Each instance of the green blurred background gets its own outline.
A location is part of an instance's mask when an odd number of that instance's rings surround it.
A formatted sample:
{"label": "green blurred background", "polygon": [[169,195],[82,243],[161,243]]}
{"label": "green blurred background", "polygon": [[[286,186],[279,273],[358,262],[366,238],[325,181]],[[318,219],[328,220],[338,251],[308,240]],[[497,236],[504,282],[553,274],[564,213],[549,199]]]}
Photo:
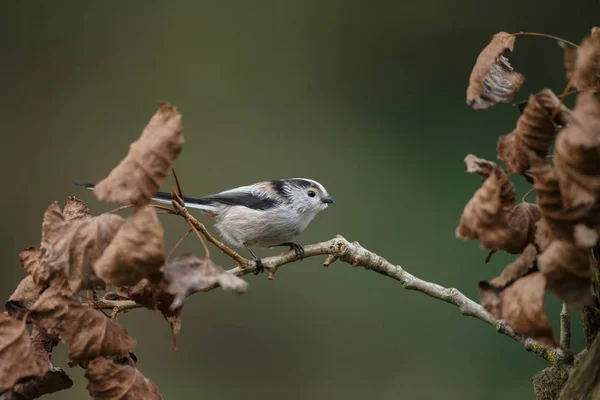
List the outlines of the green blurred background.
{"label": "green blurred background", "polygon": [[[41,216],[51,201],[76,194],[98,214],[113,207],[96,201],[91,192],[72,186],[73,180],[99,181],[119,162],[162,100],[175,104],[183,114],[186,142],[176,166],[186,194],[202,195],[261,180],[288,177],[311,177],[325,185],[338,202],[319,215],[298,241],[307,244],[341,234],[382,255],[420,277],[457,288],[478,301],[477,280],[493,278],[514,257],[497,254],[487,266],[477,243],[455,240],[454,231],[463,208],[480,181],[466,173],[463,158],[468,152],[494,160],[497,136],[512,131],[518,114],[516,107],[500,105],[486,111],[473,111],[464,104],[468,78],[475,58],[496,31],[535,31],[555,34],[578,42],[598,20],[600,5],[597,1],[505,1],[498,3],[475,1],[279,1],[97,2],[3,2],[0,6],[1,143],[3,180],[0,293],[7,298],[24,274],[17,260],[20,248],[39,243]],[[142,309],[119,318],[137,340],[138,368],[157,385],[165,399],[277,399],[529,399],[534,397],[530,378],[546,364],[482,322],[461,315],[455,307],[405,289],[396,281],[343,264],[321,268],[322,259],[312,258],[282,269],[273,281],[249,275],[250,289],[243,297],[219,291],[194,295],[186,303],[178,349],[174,350],[168,325],[160,315]],[[515,103],[546,86],[560,92],[565,84],[561,50],[551,39],[519,37],[510,62],[528,78]],[[82,369],[69,369],[75,388],[47,397],[54,399],[87,398]],[[167,245],[171,245],[187,230],[181,218],[164,217]],[[558,322],[559,302],[549,298],[547,310],[554,325]],[[64,344],[56,348],[55,364],[68,369]],[[201,252],[198,242],[189,237],[178,252]],[[216,260],[228,268],[234,264],[214,251]],[[577,349],[583,345],[579,328],[573,336]],[[519,194],[528,188],[518,179]]]}

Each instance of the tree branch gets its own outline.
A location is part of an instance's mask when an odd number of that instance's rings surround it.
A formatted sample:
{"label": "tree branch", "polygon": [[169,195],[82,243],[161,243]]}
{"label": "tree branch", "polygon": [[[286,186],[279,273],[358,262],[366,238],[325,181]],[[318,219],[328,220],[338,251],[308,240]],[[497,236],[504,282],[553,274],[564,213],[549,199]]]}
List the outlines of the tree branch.
{"label": "tree branch", "polygon": [[[403,284],[404,288],[421,292],[429,296],[449,303],[457,307],[464,315],[473,317],[490,325],[498,332],[520,343],[527,351],[531,351],[550,362],[554,365],[568,372],[573,357],[560,349],[555,349],[531,339],[520,336],[503,320],[496,319],[479,304],[470,299],[455,288],[447,288],[432,282],[425,281],[411,274],[398,265],[394,265],[382,257],[364,248],[357,242],[351,243],[341,236],[337,235],[334,239],[304,247],[304,258],[327,255],[324,266],[328,266],[338,259],[355,267],[360,266],[368,270],[374,271],[394,279]],[[268,270],[272,278],[281,266],[300,260],[292,250],[277,256],[262,259],[263,267]],[[251,259],[245,267],[237,267],[228,271],[238,276],[250,274],[256,270],[256,264]],[[219,286],[214,285],[202,291],[209,291]]]}
{"label": "tree branch", "polygon": [[560,315],[560,343],[564,350],[570,351],[571,343],[571,315],[567,307],[565,302],[563,302],[562,309]]}

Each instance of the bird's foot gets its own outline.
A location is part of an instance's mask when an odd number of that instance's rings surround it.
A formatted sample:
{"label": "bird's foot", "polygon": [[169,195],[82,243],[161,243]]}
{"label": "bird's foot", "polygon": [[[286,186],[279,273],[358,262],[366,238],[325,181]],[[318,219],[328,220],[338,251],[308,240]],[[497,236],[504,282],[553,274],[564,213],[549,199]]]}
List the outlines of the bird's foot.
{"label": "bird's foot", "polygon": [[290,249],[294,251],[296,255],[296,257],[300,259],[301,261],[304,257],[304,247],[299,244],[292,242],[291,242],[286,245],[289,245]]}
{"label": "bird's foot", "polygon": [[265,270],[261,259],[257,257],[253,257],[253,261],[254,261],[256,266],[256,270],[253,273],[253,275],[259,275],[259,274],[264,272],[264,270]]}

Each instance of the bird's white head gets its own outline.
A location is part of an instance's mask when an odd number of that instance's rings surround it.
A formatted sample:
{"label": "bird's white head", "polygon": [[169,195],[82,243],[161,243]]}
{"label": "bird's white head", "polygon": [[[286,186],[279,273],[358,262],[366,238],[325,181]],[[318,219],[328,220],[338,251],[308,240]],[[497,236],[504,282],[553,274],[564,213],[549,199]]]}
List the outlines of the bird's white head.
{"label": "bird's white head", "polygon": [[315,213],[324,210],[330,204],[334,203],[334,199],[330,196],[325,188],[319,183],[313,180],[304,178],[294,178],[277,181],[281,192],[289,201],[290,206],[302,213]]}

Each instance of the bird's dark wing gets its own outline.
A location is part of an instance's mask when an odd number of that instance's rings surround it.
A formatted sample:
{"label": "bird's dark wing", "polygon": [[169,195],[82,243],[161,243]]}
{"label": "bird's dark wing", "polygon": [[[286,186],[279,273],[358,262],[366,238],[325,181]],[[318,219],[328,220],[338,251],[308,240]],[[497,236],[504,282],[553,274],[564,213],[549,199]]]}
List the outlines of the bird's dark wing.
{"label": "bird's dark wing", "polygon": [[257,210],[267,210],[277,206],[277,202],[271,198],[263,196],[259,196],[251,192],[241,191],[230,191],[216,194],[205,197],[204,199],[228,205],[238,205]]}

